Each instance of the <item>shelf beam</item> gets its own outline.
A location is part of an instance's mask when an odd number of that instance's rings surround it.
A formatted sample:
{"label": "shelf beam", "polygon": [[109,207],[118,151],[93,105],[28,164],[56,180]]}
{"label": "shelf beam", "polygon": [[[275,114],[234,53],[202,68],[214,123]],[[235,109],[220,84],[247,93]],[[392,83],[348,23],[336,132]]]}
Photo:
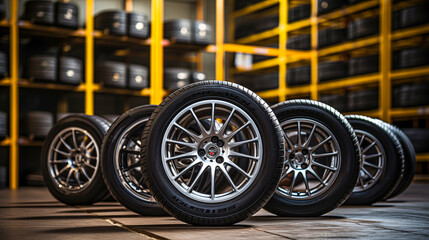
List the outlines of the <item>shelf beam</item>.
{"label": "shelf beam", "polygon": [[9,181],[10,189],[14,190],[19,187],[19,148],[18,144],[19,128],[19,93],[18,88],[19,72],[18,68],[19,60],[19,43],[18,20],[18,1],[10,1],[10,14],[11,12],[10,21],[10,73],[11,77],[10,88],[10,143]]}
{"label": "shelf beam", "polygon": [[280,13],[279,14],[279,55],[278,59],[279,69],[278,81],[279,81],[278,97],[279,102],[284,102],[286,99],[286,81],[287,63],[286,54],[287,32],[288,14],[289,0],[280,0],[279,9]]}
{"label": "shelf beam", "polygon": [[317,49],[318,39],[318,23],[317,12],[318,0],[312,0],[311,3],[311,15],[310,19],[311,23],[311,49],[312,47],[311,56],[311,86],[310,84],[311,92],[311,99],[314,100],[318,100],[318,53]]}

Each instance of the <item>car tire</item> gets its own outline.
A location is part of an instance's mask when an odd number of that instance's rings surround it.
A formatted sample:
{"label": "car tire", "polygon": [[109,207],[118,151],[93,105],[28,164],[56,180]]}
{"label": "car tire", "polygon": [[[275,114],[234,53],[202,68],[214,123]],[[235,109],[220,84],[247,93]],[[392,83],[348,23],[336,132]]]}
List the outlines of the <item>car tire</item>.
{"label": "car tire", "polygon": [[[277,119],[269,106],[253,92],[237,84],[220,81],[204,81],[189,85],[173,93],[158,106],[145,127],[142,139],[143,174],[147,184],[157,202],[170,214],[182,221],[196,225],[230,225],[246,219],[263,207],[273,194],[278,182],[284,163],[284,144]],[[198,130],[188,130],[187,126],[201,120],[210,121],[210,126],[208,130],[200,123]],[[187,152],[173,155],[178,139],[181,140],[184,148],[188,148]],[[253,155],[237,152],[236,148],[243,144],[247,145]],[[246,140],[234,140],[238,132],[242,133]],[[206,176],[209,181],[200,181],[200,176]],[[243,168],[243,162],[247,169]]]}
{"label": "car tire", "polygon": [[42,150],[41,159],[41,166],[44,180],[51,194],[58,200],[68,205],[87,205],[95,203],[105,198],[109,193],[102,176],[102,172],[100,168],[100,151],[102,140],[110,125],[107,121],[99,117],[80,114],[72,114],[58,121],[49,133]]}

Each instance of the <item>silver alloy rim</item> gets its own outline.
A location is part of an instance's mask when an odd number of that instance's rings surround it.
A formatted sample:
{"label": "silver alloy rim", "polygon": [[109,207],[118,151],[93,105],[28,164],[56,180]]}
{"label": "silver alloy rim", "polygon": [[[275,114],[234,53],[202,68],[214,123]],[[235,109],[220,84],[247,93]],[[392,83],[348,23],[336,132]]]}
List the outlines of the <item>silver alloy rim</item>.
{"label": "silver alloy rim", "polygon": [[120,179],[121,183],[129,193],[139,199],[147,202],[156,203],[156,202],[145,185],[141,170],[141,160],[140,156],[141,146],[141,137],[143,129],[149,118],[144,118],[127,127],[122,133],[115,145],[114,156],[115,158],[114,165],[117,175]]}
{"label": "silver alloy rim", "polygon": [[341,163],[341,152],[338,141],[335,136],[324,124],[310,119],[300,118],[283,121],[281,124],[287,146],[285,166],[277,191],[281,195],[287,198],[303,200],[316,197],[327,191],[335,181],[338,175]]}
{"label": "silver alloy rim", "polygon": [[252,184],[259,172],[262,163],[263,145],[260,132],[252,118],[243,110],[234,104],[219,100],[205,100],[193,104],[184,108],[172,119],[163,135],[161,153],[164,170],[172,184],[184,195],[196,201],[208,203],[216,203],[225,201],[235,198],[245,191]]}
{"label": "silver alloy rim", "polygon": [[358,182],[352,192],[362,192],[367,190],[373,187],[378,181],[382,174],[385,163],[385,152],[383,147],[380,141],[374,136],[368,132],[361,130],[354,130],[359,140],[361,151],[363,163],[360,172]]}
{"label": "silver alloy rim", "polygon": [[93,136],[87,131],[78,127],[71,127],[64,129],[56,135],[49,147],[48,160],[47,162],[51,178],[62,191],[76,193],[82,191],[88,187],[94,179],[98,171],[99,165],[99,148]]}

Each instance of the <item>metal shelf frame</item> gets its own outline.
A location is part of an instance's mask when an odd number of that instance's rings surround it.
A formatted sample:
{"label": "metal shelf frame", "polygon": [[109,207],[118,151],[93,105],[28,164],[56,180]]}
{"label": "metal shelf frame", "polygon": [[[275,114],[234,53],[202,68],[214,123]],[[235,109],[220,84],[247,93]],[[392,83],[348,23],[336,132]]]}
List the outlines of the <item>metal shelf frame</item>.
{"label": "metal shelf frame", "polygon": [[[422,108],[404,109],[391,109],[391,80],[410,74],[417,76],[429,74],[427,68],[418,68],[391,72],[391,41],[429,32],[429,25],[422,26],[391,32],[391,18],[392,0],[372,0],[345,7],[336,11],[321,16],[317,16],[317,0],[311,0],[312,9],[310,18],[288,24],[289,0],[266,0],[240,10],[225,12],[225,0],[216,0],[215,13],[215,44],[207,47],[205,51],[215,53],[215,71],[217,80],[225,80],[226,53],[237,52],[270,56],[274,58],[254,66],[252,70],[278,66],[279,78],[279,88],[257,93],[262,97],[271,99],[276,98],[280,101],[285,101],[288,95],[309,94],[313,100],[317,100],[320,91],[333,90],[351,86],[379,83],[380,99],[379,109],[369,112],[369,115],[391,122],[393,117],[401,117],[421,115]],[[85,82],[73,90],[85,93],[85,114],[94,114],[94,93],[101,92],[136,95],[148,97],[151,104],[159,104],[166,94],[163,88],[163,78],[164,48],[168,47],[168,43],[163,37],[164,0],[151,0],[151,41],[142,41],[141,44],[150,48],[150,88],[137,92],[122,92],[106,89],[94,83],[94,48],[95,40],[102,37],[94,28],[94,0],[86,0],[86,29],[61,33],[83,38],[85,42]],[[24,85],[19,78],[19,30],[33,28],[27,23],[18,21],[18,1],[11,1],[10,8],[10,20],[0,22],[0,27],[9,27],[10,51],[10,78],[1,81],[0,85],[10,87],[10,137],[0,143],[0,145],[10,147],[9,176],[10,189],[18,189],[19,157],[19,87],[30,87],[39,88],[35,85]],[[343,79],[338,81],[318,84],[317,69],[319,57],[338,53],[371,45],[379,46],[380,58],[380,73]],[[343,17],[364,10],[379,6],[381,31],[379,35],[354,42],[349,42],[323,49],[317,49],[317,36],[319,24]],[[225,14],[230,15],[228,24],[231,29],[231,20],[278,4],[279,18],[278,27],[264,32],[235,41],[225,42]],[[311,62],[311,84],[297,87],[288,87],[285,80],[288,63],[295,62],[305,60]],[[285,49],[289,32],[299,30],[305,28],[310,28],[312,49],[308,51],[300,51]],[[250,45],[254,42],[272,37],[278,37],[279,48],[268,48]],[[196,20],[202,20],[204,11],[203,0],[196,0]],[[124,0],[125,11],[133,11],[133,0]],[[196,61],[199,68],[201,67],[201,53],[197,53]],[[233,37],[233,30],[229,29],[229,38]],[[428,111],[428,107],[424,107],[425,116]],[[419,158],[428,159],[427,154]],[[50,29],[41,27],[42,32]],[[118,39],[126,42],[128,39]],[[227,1],[228,5],[234,1]]]}

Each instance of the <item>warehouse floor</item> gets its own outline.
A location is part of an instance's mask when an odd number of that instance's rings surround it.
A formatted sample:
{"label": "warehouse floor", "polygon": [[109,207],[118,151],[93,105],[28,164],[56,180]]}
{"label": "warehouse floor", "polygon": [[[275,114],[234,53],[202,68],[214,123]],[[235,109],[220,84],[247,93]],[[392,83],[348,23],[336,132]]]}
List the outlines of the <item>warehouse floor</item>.
{"label": "warehouse floor", "polygon": [[343,238],[400,239],[429,239],[429,183],[425,183],[413,183],[405,193],[391,201],[379,203],[373,206],[357,207],[342,207],[322,217],[316,218],[283,218],[261,211],[253,217],[236,225],[227,227],[198,227],[185,224],[171,217],[141,217],[127,210],[116,203],[107,202],[99,203],[94,206],[68,207],[56,201],[48,192],[46,188],[38,187],[24,187],[15,192],[7,189],[0,190],[0,239],[63,239],[151,239],[278,239]]}

